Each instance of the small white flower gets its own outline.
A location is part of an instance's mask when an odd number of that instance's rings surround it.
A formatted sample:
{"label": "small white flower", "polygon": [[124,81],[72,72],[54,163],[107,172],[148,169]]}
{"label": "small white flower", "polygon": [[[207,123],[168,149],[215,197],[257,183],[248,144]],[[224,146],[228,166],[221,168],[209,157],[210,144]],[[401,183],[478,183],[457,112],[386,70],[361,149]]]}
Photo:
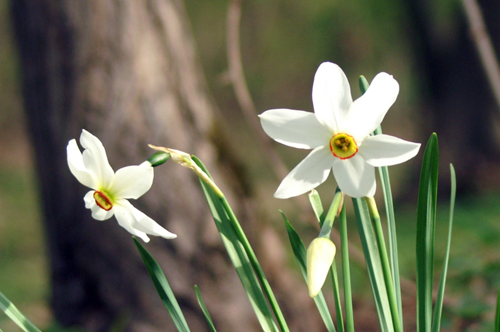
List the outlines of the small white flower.
{"label": "small white flower", "polygon": [[318,295],[326,279],[329,269],[333,262],[336,252],[336,248],[333,242],[327,238],[321,237],[313,240],[307,250],[307,268],[308,288],[310,297],[314,298]]}
{"label": "small white flower", "polygon": [[259,116],[264,130],[269,136],[278,142],[293,147],[303,149],[313,149],[306,158],[293,169],[280,184],[274,196],[278,198],[288,198],[308,192],[324,182],[332,170],[338,185],[343,192],[352,197],[374,196],[376,189],[375,172],[374,167],[395,165],[404,162],[417,154],[420,144],[406,141],[389,135],[369,136],[380,124],[388,110],[396,100],[399,90],[399,85],[391,75],[382,72],[376,75],[366,93],[353,102],[348,81],[343,71],[336,64],[325,62],[320,65],[314,77],[312,99],[315,113],[286,109],[274,109],[266,111]]}
{"label": "small white flower", "polygon": [[148,234],[163,237],[167,239],[174,239],[176,235],[167,231],[153,220],[134,207],[127,199],[136,199],[143,195],[151,188],[154,175],[153,168],[148,161],[136,166],[128,166],[120,169],[115,173],[109,164],[105,150],[99,139],[85,130],[81,131],[80,142],[84,150],[82,155],[75,139],[70,140],[67,147],[67,159],[70,170],[80,183],[92,189],[84,196],[85,208],[92,210],[92,217],[97,220],[106,220],[115,215],[119,224],[129,232],[145,241],[149,242]]}

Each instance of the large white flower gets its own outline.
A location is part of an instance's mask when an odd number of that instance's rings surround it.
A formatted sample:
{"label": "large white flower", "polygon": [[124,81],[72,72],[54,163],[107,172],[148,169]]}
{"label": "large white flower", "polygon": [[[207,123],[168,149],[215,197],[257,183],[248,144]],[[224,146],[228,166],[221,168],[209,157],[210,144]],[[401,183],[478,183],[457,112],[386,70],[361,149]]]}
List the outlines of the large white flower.
{"label": "large white flower", "polygon": [[293,147],[303,149],[313,149],[306,158],[293,169],[280,184],[274,196],[278,198],[288,198],[302,194],[318,186],[326,180],[331,169],[340,188],[344,193],[352,197],[374,196],[376,188],[374,167],[395,165],[403,162],[415,156],[419,150],[420,144],[410,142],[388,135],[369,136],[380,124],[388,110],[396,100],[399,90],[399,85],[391,75],[382,72],[376,75],[366,93],[353,102],[348,81],[343,71],[336,64],[325,62],[320,65],[314,77],[312,96],[314,113],[304,111],[285,109],[274,109],[266,111],[259,116],[264,130],[269,136],[278,142]]}
{"label": "large white flower", "polygon": [[119,224],[132,234],[146,242],[150,240],[147,234],[163,237],[167,239],[174,239],[176,235],[169,232],[143,213],[134,207],[127,199],[136,199],[143,195],[151,188],[154,175],[153,168],[148,161],[136,166],[128,166],[120,169],[115,173],[109,164],[105,150],[99,139],[85,130],[83,130],[79,140],[84,150],[82,155],[79,149],[75,139],[70,140],[67,147],[67,159],[70,170],[80,183],[92,189],[84,196],[85,208],[92,210],[92,217],[97,220],[106,220],[115,215]]}

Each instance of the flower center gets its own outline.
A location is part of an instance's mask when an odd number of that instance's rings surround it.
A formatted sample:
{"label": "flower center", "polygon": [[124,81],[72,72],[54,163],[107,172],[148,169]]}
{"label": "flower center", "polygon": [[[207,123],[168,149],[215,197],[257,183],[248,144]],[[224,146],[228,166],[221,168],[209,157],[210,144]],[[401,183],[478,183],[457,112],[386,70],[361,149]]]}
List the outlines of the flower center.
{"label": "flower center", "polygon": [[340,133],[333,136],[330,142],[330,149],[333,155],[338,158],[342,160],[348,159],[354,156],[358,151],[358,145],[353,137],[345,133]]}
{"label": "flower center", "polygon": [[103,210],[108,211],[112,209],[113,208],[113,204],[111,198],[105,193],[101,191],[96,190],[93,196],[97,205],[103,209]]}

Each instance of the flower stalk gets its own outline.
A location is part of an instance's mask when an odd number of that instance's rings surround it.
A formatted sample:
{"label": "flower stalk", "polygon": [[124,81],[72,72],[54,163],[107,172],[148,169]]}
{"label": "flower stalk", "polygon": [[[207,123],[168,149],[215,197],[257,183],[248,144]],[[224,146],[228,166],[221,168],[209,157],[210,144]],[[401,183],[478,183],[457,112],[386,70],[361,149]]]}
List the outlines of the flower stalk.
{"label": "flower stalk", "polygon": [[177,150],[163,147],[155,146],[149,143],[149,147],[155,150],[160,151],[167,153],[171,156],[172,160],[181,165],[194,171],[197,176],[210,187],[215,192],[218,197],[222,197],[224,196],[222,192],[211,178],[195,163],[190,155],[184,152]]}
{"label": "flower stalk", "polygon": [[343,207],[340,214],[340,228],[341,244],[342,264],[343,274],[344,296],[344,301],[346,321],[345,323],[347,332],[354,332],[354,325],[353,310],[352,295],[350,274],[349,255],[348,239],[347,224],[346,211]]}
{"label": "flower stalk", "polygon": [[337,188],[333,199],[324,221],[321,226],[321,230],[318,237],[330,238],[330,236],[334,221],[335,217],[340,215],[342,208],[344,200],[344,193]]}
{"label": "flower stalk", "polygon": [[[289,329],[269,283],[253,250],[242,228],[223,193],[219,189],[219,194],[217,194],[235,230],[237,235],[241,242],[248,256],[254,270],[259,280],[270,303],[272,309],[277,319],[279,325],[282,332],[289,332]],[[209,177],[204,173],[207,178]]]}
{"label": "flower stalk", "polygon": [[268,281],[267,280],[255,254],[242,228],[223,193],[203,168],[202,170],[202,163],[197,158],[178,150],[162,147],[155,146],[150,144],[149,146],[154,149],[159,151],[163,151],[171,155],[172,160],[187,168],[193,170],[198,177],[202,181],[210,187],[218,198],[240,241],[260,282],[277,320],[282,332],[290,332],[287,324]]}
{"label": "flower stalk", "polygon": [[380,259],[381,261],[384,279],[388,297],[391,314],[395,332],[403,332],[402,328],[400,318],[395,292],[389,261],[387,253],[381,221],[375,200],[373,197],[365,197],[371,219],[374,227]]}
{"label": "flower stalk", "polygon": [[330,240],[330,236],[335,217],[338,216],[342,208],[344,197],[344,195],[338,187],[335,195],[329,210],[322,224],[321,230],[317,238],[312,241],[307,250],[307,271],[309,295],[313,298],[318,295],[326,279],[329,270],[334,260],[336,249],[334,243]]}

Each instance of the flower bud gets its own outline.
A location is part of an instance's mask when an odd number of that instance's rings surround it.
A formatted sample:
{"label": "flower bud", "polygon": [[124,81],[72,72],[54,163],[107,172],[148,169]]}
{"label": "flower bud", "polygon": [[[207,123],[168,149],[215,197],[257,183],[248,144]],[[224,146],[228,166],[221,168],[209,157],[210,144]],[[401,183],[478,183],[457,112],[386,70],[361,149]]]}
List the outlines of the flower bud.
{"label": "flower bud", "polygon": [[149,157],[147,161],[154,167],[158,166],[166,162],[171,156],[169,153],[162,151],[158,151]]}
{"label": "flower bud", "polygon": [[313,298],[318,295],[324,283],[330,267],[332,265],[336,251],[336,248],[333,242],[327,238],[321,237],[313,240],[307,250],[307,271],[309,295]]}
{"label": "flower bud", "polygon": [[181,151],[169,148],[162,147],[156,146],[149,144],[149,147],[158,151],[162,151],[170,155],[171,159],[175,162],[194,171],[199,178],[209,186],[210,186],[217,196],[224,197],[223,193],[217,186],[213,180],[200,168],[192,158],[191,155]]}
{"label": "flower bud", "polygon": [[183,166],[191,169],[195,170],[195,164],[190,155],[182,151],[177,150],[163,147],[160,147],[149,144],[149,147],[158,151],[162,151],[168,153],[174,162],[178,163]]}

